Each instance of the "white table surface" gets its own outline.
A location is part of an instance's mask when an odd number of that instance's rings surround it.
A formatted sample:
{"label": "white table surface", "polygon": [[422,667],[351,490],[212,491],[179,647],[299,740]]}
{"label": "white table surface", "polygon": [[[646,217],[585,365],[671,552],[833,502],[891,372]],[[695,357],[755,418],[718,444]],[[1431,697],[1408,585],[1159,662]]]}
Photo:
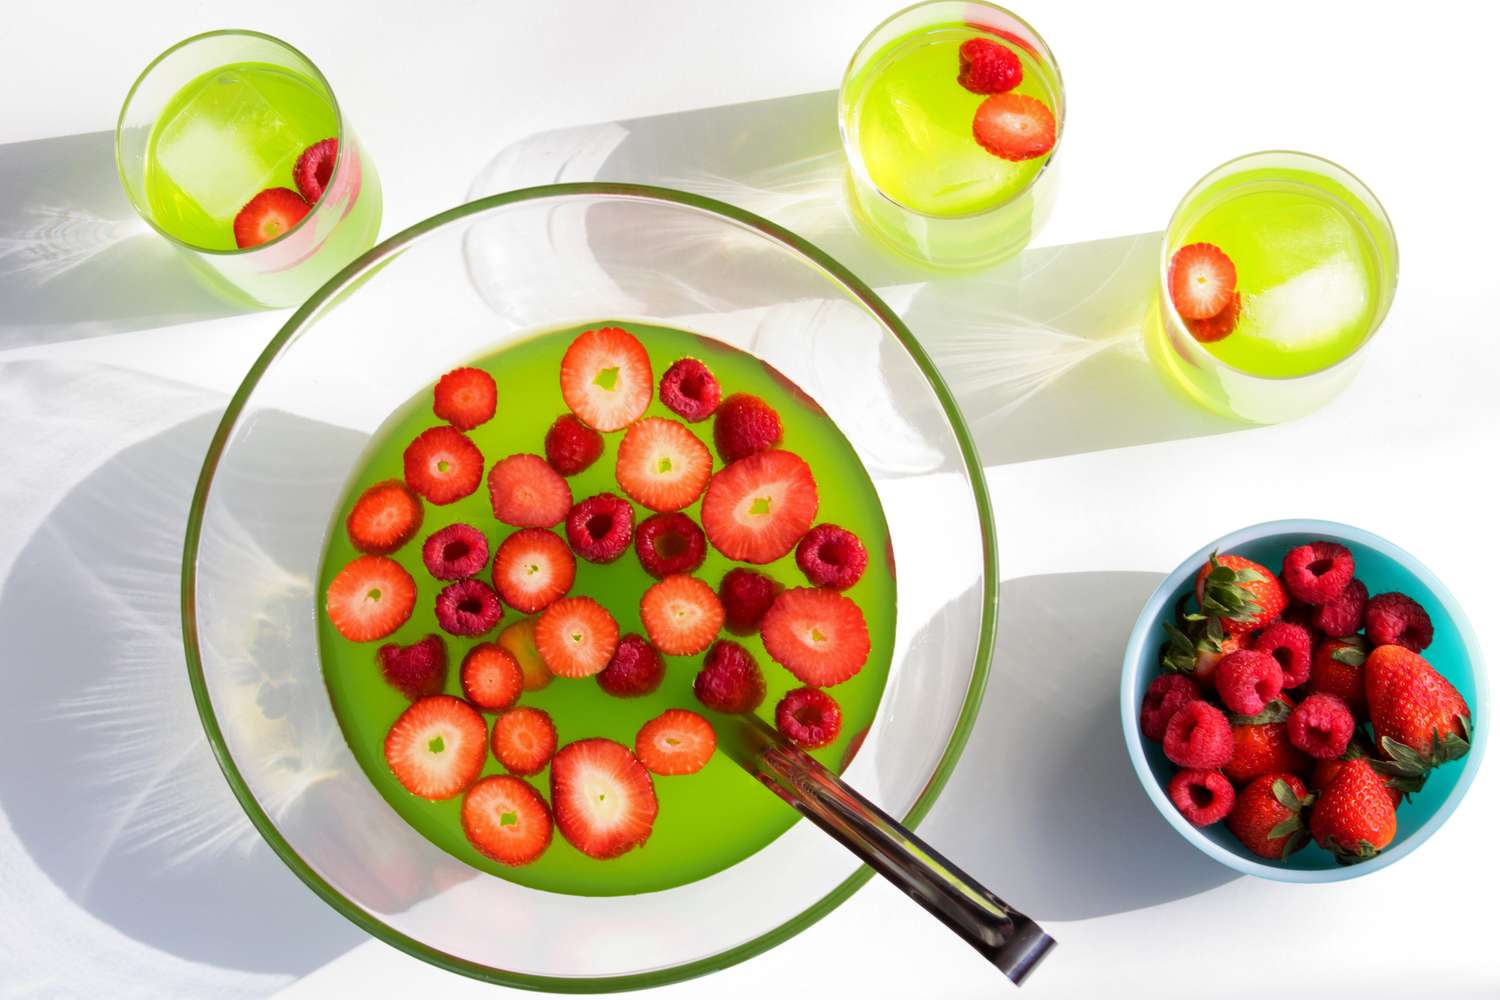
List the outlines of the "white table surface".
{"label": "white table surface", "polygon": [[[1290,988],[1323,997],[1500,995],[1490,898],[1500,885],[1491,832],[1500,824],[1500,771],[1489,761],[1456,815],[1419,852],[1391,869],[1341,885],[1299,888],[1234,876],[1191,850],[1154,814],[1124,763],[1114,711],[1119,652],[1137,607],[1162,574],[1207,539],[1247,523],[1283,516],[1326,517],[1365,526],[1416,552],[1457,594],[1489,648],[1500,635],[1494,525],[1500,378],[1495,44],[1497,14],[1475,3],[1102,3],[1050,0],[1023,8],[1059,56],[1069,92],[1061,200],[1034,247],[1056,247],[1159,230],[1185,188],[1211,165],[1256,148],[1304,148],[1349,165],[1380,195],[1398,228],[1402,270],[1395,305],[1354,387],[1324,410],[1294,425],[1228,432],[1161,407],[1148,380],[1134,399],[1093,392],[1110,373],[1074,373],[978,427],[1002,537],[1001,650],[971,748],[921,832],[1052,931],[1062,945],[1023,990],[1030,997],[1130,995],[1255,997]],[[134,74],[169,42],[210,27],[250,26],[293,40],[326,72],[378,164],[385,191],[385,236],[460,201],[493,154],[541,131],[831,90],[863,32],[895,6],[891,2],[354,3],[27,0],[7,6],[0,46],[0,525],[0,761],[0,996],[494,996],[508,992],[449,975],[365,937],[317,901],[246,831],[196,732],[176,632],[176,547],[197,458],[226,395],[286,313],[227,316],[187,288],[120,279],[133,266],[163,266],[148,238],[90,256],[132,225],[112,184],[108,132]],[[878,879],[820,924],[772,952],[717,975],[658,991],[663,997],[821,995],[991,997],[1010,989],[973,952]],[[922,289],[892,286],[889,296],[939,348],[943,330],[921,325]],[[994,395],[972,385],[964,400],[978,419]]]}

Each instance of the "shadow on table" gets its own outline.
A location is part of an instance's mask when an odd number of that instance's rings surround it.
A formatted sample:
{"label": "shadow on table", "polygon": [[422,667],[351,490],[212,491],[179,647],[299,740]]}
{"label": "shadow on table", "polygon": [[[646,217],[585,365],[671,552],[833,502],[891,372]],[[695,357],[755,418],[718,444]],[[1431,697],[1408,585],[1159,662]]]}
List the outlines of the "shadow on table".
{"label": "shadow on table", "polygon": [[980,714],[959,765],[920,832],[937,848],[1003,898],[1039,920],[1075,920],[1129,911],[1197,894],[1237,877],[1196,850],[1173,831],[1147,798],[1127,758],[1121,728],[1118,692],[1122,647],[1141,606],[1163,577],[1145,572],[1090,572],[1024,577],[1001,585],[997,654]]}
{"label": "shadow on table", "polygon": [[896,303],[908,302],[901,314],[954,390],[990,465],[1227,432],[1245,426],[1211,416],[1168,388],[1157,375],[1142,347],[1141,331],[1155,290],[1159,232],[1027,250],[1006,263],[969,275],[938,274],[890,254],[857,231],[845,206],[845,160],[837,128],[837,92],[829,91],[537,133],[498,152],[473,183],[471,198],[531,185],[600,180],[664,185],[712,197],[768,217],[816,244]]}
{"label": "shadow on table", "polygon": [[116,170],[113,132],[97,132],[0,145],[0,303],[0,349],[66,341],[244,313],[249,308],[220,297],[200,280],[187,262],[157,233],[142,222],[125,196]]}
{"label": "shadow on table", "polygon": [[1164,382],[1145,352],[1143,335],[1155,289],[1161,233],[1148,233],[1029,250],[980,274],[936,280],[919,288],[904,315],[948,382],[970,424],[985,465],[996,465],[1244,430],[1248,425],[1210,414]]}
{"label": "shadow on table", "polygon": [[[182,537],[189,498],[218,415],[208,412],[118,452],[68,493],[20,551],[0,592],[0,635],[5,635],[5,698],[0,700],[0,756],[14,765],[0,770],[0,808],[28,857],[0,859],[2,864],[36,866],[79,907],[136,940],[178,957],[229,969],[299,975],[318,967],[365,939],[363,934],[307,891],[253,830],[216,766],[196,714],[184,669],[178,602]],[[337,810],[342,793],[336,782],[324,782],[303,801],[283,803],[286,808]],[[305,421],[298,433],[311,459],[339,430]],[[89,959],[59,939],[56,966]],[[7,898],[0,907],[18,907],[14,919],[24,919],[25,899]]]}

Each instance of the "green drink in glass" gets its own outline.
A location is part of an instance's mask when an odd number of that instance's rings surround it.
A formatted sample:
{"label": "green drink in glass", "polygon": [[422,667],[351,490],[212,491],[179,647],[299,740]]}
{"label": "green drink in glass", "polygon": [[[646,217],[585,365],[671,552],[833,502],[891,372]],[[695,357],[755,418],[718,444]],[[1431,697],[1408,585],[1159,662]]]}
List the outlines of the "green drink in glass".
{"label": "green drink in glass", "polygon": [[1273,151],[1251,154],[1222,165],[1197,183],[1175,211],[1164,238],[1157,315],[1147,325],[1148,350],[1168,379],[1204,406],[1234,417],[1267,424],[1303,415],[1331,399],[1353,376],[1361,350],[1378,329],[1394,297],[1397,273],[1396,243],[1390,221],[1372,193],[1348,171],[1328,161],[1302,153]]}
{"label": "green drink in glass", "polygon": [[116,132],[116,158],[125,190],[141,216],[175,246],[217,287],[234,297],[267,306],[295,305],[374,242],[382,215],[379,178],[322,75],[301,53],[275,38],[248,31],[219,31],[197,36],[175,45],[147,67],[127,97]]}
{"label": "green drink in glass", "polygon": [[996,262],[1023,249],[1042,222],[1051,203],[1054,173],[1048,170],[1063,126],[1063,89],[1056,62],[1036,31],[1015,15],[991,4],[936,1],[909,7],[877,27],[858,49],[845,75],[840,94],[840,128],[850,169],[848,187],[853,214],[864,230],[901,255],[938,268],[974,268]]}

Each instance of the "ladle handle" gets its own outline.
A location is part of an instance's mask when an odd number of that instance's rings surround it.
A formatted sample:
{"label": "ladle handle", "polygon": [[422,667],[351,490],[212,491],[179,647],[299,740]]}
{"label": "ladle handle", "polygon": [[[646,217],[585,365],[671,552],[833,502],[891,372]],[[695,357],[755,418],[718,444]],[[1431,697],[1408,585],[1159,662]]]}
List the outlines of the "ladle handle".
{"label": "ladle handle", "polygon": [[754,755],[752,771],[770,789],[958,934],[1018,986],[1056,944],[1035,922],[1000,899],[800,749],[790,745],[755,719],[746,723],[762,729],[759,752]]}

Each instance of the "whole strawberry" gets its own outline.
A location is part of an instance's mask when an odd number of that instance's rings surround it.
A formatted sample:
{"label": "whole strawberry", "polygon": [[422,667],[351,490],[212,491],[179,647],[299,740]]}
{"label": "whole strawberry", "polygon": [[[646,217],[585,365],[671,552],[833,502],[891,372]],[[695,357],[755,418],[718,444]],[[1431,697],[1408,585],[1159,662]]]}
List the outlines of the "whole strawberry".
{"label": "whole strawberry", "polygon": [[1206,691],[1213,691],[1215,672],[1218,664],[1223,657],[1248,646],[1248,635],[1226,635],[1218,619],[1187,614],[1185,594],[1178,607],[1175,622],[1162,622],[1169,638],[1161,650],[1161,665],[1165,670],[1190,676]]}
{"label": "whole strawberry", "polygon": [[[1314,760],[1308,786],[1319,793],[1327,787],[1344,764],[1356,758],[1371,761],[1379,774],[1382,763],[1377,761],[1373,748],[1360,736],[1356,736],[1342,755],[1334,760]],[[1387,793],[1394,807],[1399,806],[1406,795],[1420,790],[1421,780],[1406,779],[1382,775]]]}
{"label": "whole strawberry", "polygon": [[1472,735],[1470,709],[1462,695],[1419,654],[1399,645],[1379,646],[1368,655],[1364,665],[1366,698],[1378,750],[1390,760],[1381,768],[1397,776],[1419,778],[1441,764],[1461,758],[1468,752]]}
{"label": "whole strawberry", "polygon": [[1225,635],[1243,635],[1260,630],[1281,615],[1288,605],[1288,598],[1277,576],[1263,565],[1237,555],[1219,555],[1215,552],[1198,574],[1195,593],[1204,616],[1217,616]]}
{"label": "whole strawberry", "polygon": [[1230,716],[1234,755],[1222,770],[1236,785],[1243,785],[1266,775],[1279,773],[1306,774],[1311,766],[1310,759],[1291,744],[1285,721],[1293,708],[1289,700],[1283,695],[1256,716]]}
{"label": "whole strawberry", "polygon": [[1326,693],[1341,698],[1358,718],[1365,716],[1366,708],[1364,665],[1370,648],[1363,637],[1357,635],[1345,638],[1326,638],[1318,645],[1314,653],[1306,689],[1307,693]]}
{"label": "whole strawberry", "polygon": [[1257,777],[1237,795],[1234,806],[1227,820],[1228,827],[1248,850],[1262,857],[1284,860],[1307,844],[1309,837],[1303,818],[1306,810],[1313,804],[1314,798],[1296,775],[1283,773],[1269,773]]}
{"label": "whole strawberry", "polygon": [[1365,759],[1355,758],[1345,762],[1329,780],[1313,805],[1308,824],[1313,839],[1321,846],[1335,854],[1340,863],[1348,864],[1371,859],[1392,842],[1396,832],[1396,812],[1383,779]]}

